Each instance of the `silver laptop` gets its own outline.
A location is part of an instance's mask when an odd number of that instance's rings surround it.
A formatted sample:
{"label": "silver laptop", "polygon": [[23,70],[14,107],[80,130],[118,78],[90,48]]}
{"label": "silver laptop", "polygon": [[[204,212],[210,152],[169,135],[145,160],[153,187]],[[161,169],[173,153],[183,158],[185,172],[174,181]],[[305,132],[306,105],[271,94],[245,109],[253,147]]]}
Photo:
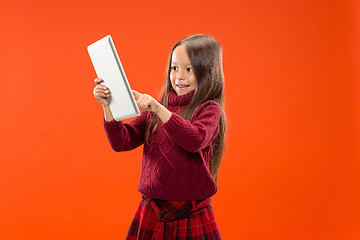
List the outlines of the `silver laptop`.
{"label": "silver laptop", "polygon": [[103,84],[108,87],[111,93],[108,99],[111,111],[116,121],[118,121],[134,117],[140,115],[140,113],[133,95],[128,81],[111,37],[110,34],[87,47],[91,60],[98,78],[100,78],[104,80]]}

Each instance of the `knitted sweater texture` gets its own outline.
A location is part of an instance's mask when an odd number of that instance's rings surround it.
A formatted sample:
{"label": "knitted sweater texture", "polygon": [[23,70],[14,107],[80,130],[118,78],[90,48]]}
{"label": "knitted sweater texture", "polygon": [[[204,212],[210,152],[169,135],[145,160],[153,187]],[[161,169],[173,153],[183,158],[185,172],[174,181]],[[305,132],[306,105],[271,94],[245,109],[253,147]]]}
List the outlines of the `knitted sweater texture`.
{"label": "knitted sweater texture", "polygon": [[221,111],[220,106],[214,101],[207,101],[200,105],[194,113],[192,121],[185,120],[180,114],[186,108],[195,91],[179,96],[173,91],[171,91],[168,100],[168,110],[172,112],[170,119],[164,124],[160,122],[151,136],[149,144],[145,143],[145,135],[152,112],[142,111],[140,115],[128,123],[118,122],[114,120],[110,122],[103,121],[105,132],[112,149],[116,151],[128,151],[144,144],[141,168],[141,176],[138,185],[138,191],[148,198],[153,198],[167,200],[197,200],[209,198],[216,193],[217,187],[209,171],[209,162],[213,152],[212,143],[218,133],[218,128]]}

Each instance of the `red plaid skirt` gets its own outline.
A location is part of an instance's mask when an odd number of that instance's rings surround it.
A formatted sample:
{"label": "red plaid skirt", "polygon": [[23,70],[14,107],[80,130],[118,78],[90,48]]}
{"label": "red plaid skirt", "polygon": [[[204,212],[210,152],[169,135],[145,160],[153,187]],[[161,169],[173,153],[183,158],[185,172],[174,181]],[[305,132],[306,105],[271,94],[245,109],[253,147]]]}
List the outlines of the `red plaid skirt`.
{"label": "red plaid skirt", "polygon": [[216,221],[210,203],[210,199],[193,201],[172,201],[153,199],[147,199],[143,197],[137,210],[134,218],[131,224],[126,240],[190,240],[194,239],[199,240],[217,240],[221,239]]}

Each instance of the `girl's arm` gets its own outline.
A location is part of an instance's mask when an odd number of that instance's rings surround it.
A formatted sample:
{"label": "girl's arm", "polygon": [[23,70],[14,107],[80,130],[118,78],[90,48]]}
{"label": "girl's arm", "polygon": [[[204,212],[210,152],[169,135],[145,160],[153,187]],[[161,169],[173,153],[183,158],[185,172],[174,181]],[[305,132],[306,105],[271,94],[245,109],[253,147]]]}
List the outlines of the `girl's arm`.
{"label": "girl's arm", "polygon": [[103,106],[104,114],[104,118],[106,122],[110,122],[114,120],[114,118],[110,109],[109,105],[101,105]]}
{"label": "girl's arm", "polygon": [[199,106],[195,111],[192,122],[186,120],[178,114],[171,112],[150,96],[146,94],[141,94],[135,91],[133,91],[137,104],[141,110],[147,111],[151,111],[158,115],[158,116],[164,124],[164,128],[175,143],[190,152],[197,152],[210,145],[215,138],[218,130],[219,121],[221,114],[221,109],[218,103],[214,101],[208,101]]}
{"label": "girl's arm", "polygon": [[147,112],[142,111],[140,115],[128,123],[124,123],[121,121],[117,121],[113,119],[108,123],[106,113],[104,117],[103,123],[106,135],[109,142],[113,150],[117,152],[122,151],[128,151],[133,149],[143,144],[144,143],[146,124],[147,116]]}
{"label": "girl's arm", "polygon": [[101,84],[103,80],[97,77],[94,81],[96,86],[93,92],[96,99],[102,104],[104,112],[104,116],[103,123],[106,135],[111,146],[113,150],[118,151],[125,151],[133,149],[143,144],[145,132],[147,115],[145,112],[139,116],[129,123],[124,123],[120,121],[119,122],[115,121],[109,106],[109,103],[107,99],[111,94],[109,90],[105,85]]}
{"label": "girl's arm", "polygon": [[211,144],[215,138],[218,132],[218,127],[221,114],[221,109],[218,103],[211,101],[207,101],[198,107],[194,114],[192,122],[186,120],[182,117],[176,113],[172,113],[172,114],[168,121],[164,123],[164,127],[168,134],[174,142],[178,145],[182,147],[189,152],[197,152],[203,149]]}

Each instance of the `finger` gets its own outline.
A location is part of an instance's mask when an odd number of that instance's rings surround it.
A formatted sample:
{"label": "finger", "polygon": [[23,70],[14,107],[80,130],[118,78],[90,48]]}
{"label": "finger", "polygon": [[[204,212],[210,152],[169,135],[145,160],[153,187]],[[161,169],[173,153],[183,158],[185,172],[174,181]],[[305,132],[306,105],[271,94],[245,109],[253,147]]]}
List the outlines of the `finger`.
{"label": "finger", "polygon": [[95,96],[97,99],[104,98],[105,98],[105,99],[109,97],[109,95],[102,93],[99,93],[95,94]]}
{"label": "finger", "polygon": [[143,98],[139,98],[137,101],[137,103],[138,107],[142,110],[146,110],[146,104],[144,102],[145,99]]}
{"label": "finger", "polygon": [[94,92],[109,93],[110,93],[110,90],[106,88],[106,89],[99,87],[95,87],[94,90]]}
{"label": "finger", "polygon": [[97,90],[102,92],[109,93],[110,93],[110,90],[106,87],[102,88],[97,88]]}
{"label": "finger", "polygon": [[96,78],[94,81],[97,86],[99,84],[104,81],[100,78]]}
{"label": "finger", "polygon": [[152,100],[150,99],[146,99],[144,102],[144,106],[147,108],[151,108],[152,102]]}
{"label": "finger", "polygon": [[142,104],[139,108],[144,111],[149,111],[149,106]]}
{"label": "finger", "polygon": [[95,96],[96,96],[100,94],[105,96],[108,97],[110,96],[110,93],[101,91],[96,91],[94,92]]}
{"label": "finger", "polygon": [[132,92],[136,100],[139,99],[142,95],[142,94],[134,90],[132,90]]}
{"label": "finger", "polygon": [[139,108],[142,108],[142,103],[143,101],[142,97],[140,100],[140,98],[136,98],[135,96],[136,102]]}
{"label": "finger", "polygon": [[108,90],[104,90],[100,88],[95,88],[94,90],[94,94],[100,93],[103,94],[109,95],[110,93],[110,91]]}
{"label": "finger", "polygon": [[110,91],[109,88],[104,85],[100,84],[96,86],[95,89],[101,89],[105,91],[107,90]]}
{"label": "finger", "polygon": [[151,110],[151,100],[149,99],[144,99],[141,103],[141,107],[142,109],[147,111]]}

